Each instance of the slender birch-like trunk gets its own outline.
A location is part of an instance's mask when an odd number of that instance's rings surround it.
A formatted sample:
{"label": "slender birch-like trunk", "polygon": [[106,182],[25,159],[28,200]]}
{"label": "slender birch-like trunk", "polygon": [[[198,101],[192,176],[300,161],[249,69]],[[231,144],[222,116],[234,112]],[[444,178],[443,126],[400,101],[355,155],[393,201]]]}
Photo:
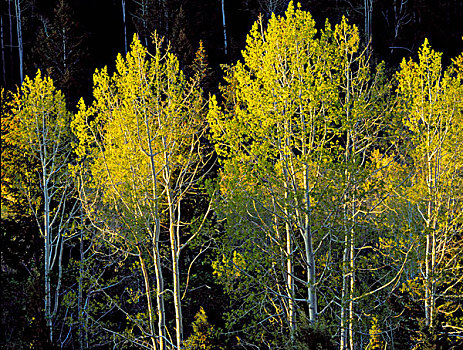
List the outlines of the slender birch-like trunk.
{"label": "slender birch-like trunk", "polygon": [[5,89],[6,87],[6,72],[5,53],[5,44],[4,39],[3,20],[3,16],[0,16],[0,27],[1,35],[0,33],[1,40],[2,60],[2,64],[3,82]]}
{"label": "slender birch-like trunk", "polygon": [[306,211],[304,223],[304,231],[303,235],[307,265],[307,294],[309,310],[309,321],[313,324],[317,319],[317,299],[315,287],[316,279],[315,260],[314,256],[311,223],[311,210],[310,191],[308,182],[309,174],[308,165],[304,163],[304,170],[305,174],[304,179],[304,191]]}
{"label": "slender birch-like trunk", "polygon": [[145,47],[148,47],[148,34],[149,36],[147,21],[148,10],[147,6],[147,1],[145,0],[143,0],[141,4],[142,10],[142,17],[143,31],[144,37],[143,35],[143,40],[145,44]]}
{"label": "slender birch-like trunk", "polygon": [[149,325],[151,337],[151,341],[154,349],[156,348],[156,341],[154,335],[155,334],[154,319],[153,317],[154,315],[151,296],[151,290],[148,271],[146,266],[145,261],[142,255],[142,252],[138,243],[137,244],[137,248],[139,260],[142,272],[145,290],[148,312]]}
{"label": "slender birch-like trunk", "polygon": [[21,9],[20,0],[15,0],[16,21],[17,29],[18,53],[19,51],[19,67],[20,79],[20,83],[22,83],[24,78],[23,65],[24,67],[23,60],[23,45],[22,30]]}
{"label": "slender birch-like trunk", "polygon": [[127,55],[128,49],[127,33],[126,18],[126,0],[121,0],[122,12],[123,19],[124,37],[124,44],[125,52]]}
{"label": "slender birch-like trunk", "polygon": [[[349,127],[346,133],[346,139],[344,155],[344,192],[343,196],[344,226],[344,238],[343,271],[343,286],[341,304],[341,330],[340,349],[343,350],[348,347],[353,350],[354,339],[353,326],[353,311],[354,277],[355,266],[354,261],[354,221],[355,214],[354,197],[354,193],[353,164],[353,157],[355,157],[355,139],[354,134],[356,132]],[[352,113],[351,114],[352,84],[352,74],[350,68],[350,60],[347,61],[345,69],[344,76],[346,84],[344,102],[346,123],[351,123]],[[349,59],[349,54],[346,47],[345,57]]]}
{"label": "slender birch-like trunk", "polygon": [[350,265],[349,267],[350,271],[349,300],[349,340],[350,350],[354,350],[354,333],[353,329],[354,311],[354,306],[353,299],[354,301],[355,273],[355,251],[354,253],[355,245],[355,198],[353,198],[354,203],[352,203],[352,214],[353,216],[351,220],[353,220],[351,224],[350,237],[350,255],[349,253]]}
{"label": "slender birch-like trunk", "polygon": [[221,0],[221,4],[222,20],[223,29],[224,37],[224,54],[227,55],[228,55],[228,48],[227,33],[226,26],[225,13],[225,9],[224,0]]}
{"label": "slender birch-like trunk", "polygon": [[[41,199],[43,212],[39,212],[35,206],[36,199],[27,191],[26,195],[44,240],[44,315],[48,331],[48,338],[51,345],[55,341],[54,328],[54,322],[59,309],[60,291],[63,272],[62,262],[64,247],[65,233],[74,217],[76,206],[67,208],[67,203],[70,192],[71,180],[66,172],[69,152],[64,144],[70,140],[62,138],[66,131],[62,129],[68,120],[64,108],[64,100],[61,95],[57,95],[51,82],[44,80],[38,75],[34,83],[39,91],[39,97],[32,101],[28,101],[23,105],[24,109],[32,107],[27,117],[34,118],[29,124],[33,131],[33,139],[29,140],[31,153],[40,164],[40,181]],[[52,284],[52,271],[57,267],[56,283]],[[57,105],[49,106],[51,101]],[[24,89],[23,93],[28,94],[28,90]],[[55,119],[51,119],[50,115],[55,115]],[[61,108],[54,111],[52,108]],[[44,91],[38,89],[50,89]],[[25,104],[30,103],[31,107]],[[47,84],[44,88],[42,84]]]}
{"label": "slender birch-like trunk", "polygon": [[[304,201],[305,213],[303,214],[302,233],[304,244],[306,264],[307,264],[307,300],[309,308],[309,321],[313,324],[317,319],[317,299],[315,287],[316,281],[315,261],[313,247],[313,242],[311,224],[312,207],[311,205],[309,177],[310,179],[309,167],[307,160],[309,156],[308,152],[308,148],[305,142],[302,142],[302,153],[304,161],[303,166],[303,173],[304,171],[303,179]],[[306,122],[303,107],[299,105],[301,116],[302,134],[303,138],[307,137]],[[299,98],[302,98],[301,93],[299,93]]]}
{"label": "slender birch-like trunk", "polygon": [[283,171],[284,191],[284,210],[285,218],[286,246],[286,284],[288,299],[288,321],[290,328],[291,343],[293,343],[296,329],[295,294],[294,267],[293,266],[293,237],[291,224],[291,215],[288,209],[292,200],[290,193],[290,175],[288,170],[289,164],[289,159],[291,140],[291,128],[287,119],[284,120],[284,143],[281,156]]}
{"label": "slender birch-like trunk", "polygon": [[372,40],[373,40],[372,26],[373,4],[373,0],[364,0],[364,19],[365,41],[365,46],[371,49]]}
{"label": "slender birch-like trunk", "polygon": [[293,247],[291,229],[287,220],[285,225],[286,235],[286,264],[287,286],[287,292],[289,297],[288,302],[288,321],[290,326],[291,336],[291,340],[294,341],[294,333],[296,329],[295,318],[295,304],[294,300],[295,296],[294,289],[294,282],[293,275],[294,275],[292,259],[292,253]]}
{"label": "slender birch-like trunk", "polygon": [[169,155],[170,150],[165,137],[163,137],[164,155],[164,174],[165,190],[167,198],[167,202],[169,215],[169,232],[171,252],[172,264],[173,294],[176,326],[175,331],[177,348],[180,349],[182,345],[183,337],[182,307],[181,303],[180,286],[180,275],[178,263],[178,254],[179,256],[178,247],[177,236],[175,228],[175,205],[171,185],[171,180],[172,176],[171,171],[171,165]]}
{"label": "slender birch-like trunk", "polygon": [[348,237],[346,233],[344,236],[345,243],[344,241],[344,249],[342,267],[342,276],[343,274],[342,283],[341,305],[340,322],[340,350],[344,350],[347,349],[348,339],[348,332],[347,307],[346,305],[347,301],[347,296],[348,272],[347,263],[349,259],[348,252]]}
{"label": "slender birch-like trunk", "polygon": [[13,40],[13,19],[12,21],[13,15],[11,6],[12,0],[8,0],[8,9],[9,29],[9,44],[10,64],[10,73],[13,80],[14,76],[14,66],[13,61],[14,63],[13,54],[13,49],[14,45]]}
{"label": "slender birch-like trunk", "polygon": [[49,200],[47,182],[47,167],[43,165],[42,170],[42,183],[44,186],[43,190],[44,202],[44,212],[43,223],[44,241],[45,257],[44,272],[45,286],[44,284],[45,292],[45,305],[44,309],[45,315],[45,320],[47,325],[48,331],[48,337],[51,345],[53,342],[53,328],[51,310],[51,295],[50,276],[52,253],[52,241],[50,229],[49,225],[50,219],[50,215]]}
{"label": "slender birch-like trunk", "polygon": [[79,331],[78,332],[79,346],[80,350],[83,350],[85,346],[85,338],[84,331],[85,333],[84,322],[83,291],[83,287],[84,269],[85,263],[84,238],[84,231],[83,227],[84,223],[82,204],[80,206],[80,231],[79,244],[80,262],[79,267],[78,290],[78,327]]}
{"label": "slender birch-like trunk", "polygon": [[[431,135],[433,131],[430,128],[428,123],[426,146],[426,158],[427,175],[426,180],[428,200],[426,211],[425,225],[426,229],[426,240],[425,263],[425,325],[431,328],[433,325],[434,304],[433,291],[434,277],[435,247],[435,228],[432,224],[433,218],[433,201],[435,200],[434,193],[434,179],[438,177],[438,172],[433,170],[434,153],[432,149],[432,142]],[[432,92],[430,91],[428,96],[432,96]]]}
{"label": "slender birch-like trunk", "polygon": [[155,270],[156,282],[156,295],[158,324],[158,337],[157,344],[160,350],[164,350],[166,347],[165,343],[166,337],[165,312],[164,299],[164,282],[159,249],[160,231],[161,231],[159,206],[157,170],[155,160],[155,152],[151,140],[152,140],[152,136],[150,132],[150,126],[146,117],[145,120],[145,126],[147,131],[149,159],[150,159],[150,173],[152,184],[152,194],[154,201],[154,218],[155,222],[153,232],[151,232],[153,261]]}

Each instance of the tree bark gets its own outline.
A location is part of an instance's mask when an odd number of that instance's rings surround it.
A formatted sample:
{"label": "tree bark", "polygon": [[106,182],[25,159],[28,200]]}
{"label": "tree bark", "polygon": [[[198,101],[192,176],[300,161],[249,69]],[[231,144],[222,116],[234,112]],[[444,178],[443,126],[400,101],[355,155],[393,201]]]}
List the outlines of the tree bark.
{"label": "tree bark", "polygon": [[126,2],[125,0],[121,0],[122,12],[123,19],[124,37],[124,44],[125,52],[127,55],[128,49],[127,30],[126,21]]}
{"label": "tree bark", "polygon": [[[53,344],[53,330],[51,312],[51,292],[50,281],[51,249],[51,241],[49,223],[49,210],[48,189],[44,186],[44,219],[43,223],[44,227],[45,260],[44,270],[45,286],[45,318],[48,330],[50,344]],[[43,176],[42,183],[46,184],[47,180],[46,173],[47,170],[45,166],[43,169]]]}
{"label": "tree bark", "polygon": [[227,33],[226,26],[225,13],[225,9],[224,0],[221,0],[221,4],[222,20],[223,29],[224,37],[224,54],[227,55],[228,55],[228,50]]}
{"label": "tree bark", "polygon": [[373,0],[364,0],[364,16],[365,42],[365,46],[371,50],[372,40],[373,40],[372,31],[372,24],[373,4]]}
{"label": "tree bark", "polygon": [[18,50],[19,52],[19,67],[20,79],[20,83],[22,83],[24,78],[23,65],[23,45],[22,30],[21,11],[20,4],[20,0],[15,0],[16,19],[17,29]]}
{"label": "tree bark", "polygon": [[139,242],[137,242],[137,248],[139,260],[142,271],[144,284],[145,286],[145,291],[148,310],[149,326],[150,328],[151,340],[154,350],[156,347],[156,343],[154,335],[155,331],[153,315],[154,315],[152,304],[151,293],[151,289],[150,285],[148,272],[146,266],[145,261],[142,255],[142,252],[139,245]]}
{"label": "tree bark", "polygon": [[82,203],[80,206],[80,226],[81,224],[80,231],[79,244],[80,262],[79,267],[78,290],[78,332],[79,346],[80,350],[83,350],[85,342],[84,339],[84,320],[83,316],[84,312],[83,303],[83,282],[84,274],[85,256],[83,240],[84,237],[83,232],[83,227],[84,221],[83,216]]}
{"label": "tree bark", "polygon": [[165,138],[163,136],[164,156],[164,172],[165,190],[167,197],[167,201],[169,213],[169,232],[171,252],[172,264],[173,292],[176,327],[176,340],[177,348],[181,349],[183,334],[182,310],[180,290],[180,284],[178,260],[178,245],[175,228],[175,207],[171,184],[171,167],[169,155],[170,150]]}
{"label": "tree bark", "polygon": [[290,194],[290,175],[288,170],[289,162],[288,158],[291,151],[290,149],[291,141],[291,127],[288,120],[285,118],[284,127],[284,143],[281,155],[280,156],[282,161],[284,188],[284,207],[285,221],[286,243],[286,278],[288,301],[288,320],[290,331],[291,345],[294,341],[296,327],[295,300],[295,289],[293,259],[293,239],[292,228],[290,224],[291,220],[291,215],[288,210],[291,201]]}
{"label": "tree bark", "polygon": [[314,259],[313,243],[311,227],[311,206],[309,190],[308,186],[308,168],[305,164],[305,174],[304,181],[305,191],[306,213],[304,232],[304,240],[307,264],[307,281],[309,313],[309,321],[313,324],[317,319],[317,299],[315,287],[316,281],[315,258]]}
{"label": "tree bark", "polygon": [[3,27],[3,16],[0,16],[0,27],[1,35],[0,33],[1,38],[1,42],[2,60],[2,64],[3,82],[5,89],[7,85],[6,75],[6,71],[5,54],[4,32]]}
{"label": "tree bark", "polygon": [[152,240],[152,250],[156,279],[156,295],[158,324],[158,338],[157,345],[159,346],[159,350],[165,350],[166,332],[165,317],[164,294],[164,282],[160,258],[159,246],[160,232],[161,228],[160,223],[160,218],[158,192],[158,184],[154,150],[152,144],[149,124],[147,118],[145,118],[148,142],[150,163],[151,168],[152,186],[152,195],[155,203],[154,214],[155,223],[154,230],[151,234]]}
{"label": "tree bark", "polygon": [[[313,325],[317,318],[317,299],[315,287],[316,281],[315,261],[313,247],[313,240],[311,226],[312,225],[311,220],[312,210],[310,197],[309,168],[306,158],[308,157],[306,144],[303,143],[302,153],[304,158],[304,174],[303,178],[305,209],[303,228],[303,236],[307,267],[307,298],[309,309],[309,320]],[[305,138],[306,132],[306,121],[302,110],[302,106],[300,106],[302,118],[303,135]]]}
{"label": "tree bark", "polygon": [[11,6],[12,0],[8,0],[8,8],[9,28],[9,42],[10,62],[10,69],[11,79],[14,80],[14,66],[13,61],[14,63],[13,54],[13,49],[14,45],[13,40],[13,25],[12,18],[13,16]]}

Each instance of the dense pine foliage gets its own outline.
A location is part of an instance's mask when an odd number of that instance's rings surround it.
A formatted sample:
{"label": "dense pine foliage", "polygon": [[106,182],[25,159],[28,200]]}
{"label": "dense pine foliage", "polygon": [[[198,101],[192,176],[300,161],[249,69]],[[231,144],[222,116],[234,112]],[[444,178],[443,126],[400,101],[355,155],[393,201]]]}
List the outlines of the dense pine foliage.
{"label": "dense pine foliage", "polygon": [[[109,349],[460,349],[463,345],[463,60],[461,20],[463,2],[443,1],[438,4],[416,1],[304,1],[300,4],[282,0],[217,1],[143,0],[122,2],[2,0],[1,162],[1,347],[7,349]],[[115,19],[113,25],[100,24],[102,14]]]}

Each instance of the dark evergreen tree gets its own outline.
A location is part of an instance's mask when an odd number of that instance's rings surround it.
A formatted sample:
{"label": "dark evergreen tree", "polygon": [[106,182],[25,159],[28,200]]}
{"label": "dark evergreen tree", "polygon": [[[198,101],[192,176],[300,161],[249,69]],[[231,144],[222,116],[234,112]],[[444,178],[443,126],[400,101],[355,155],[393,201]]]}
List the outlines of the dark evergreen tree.
{"label": "dark evergreen tree", "polygon": [[88,67],[84,66],[87,53],[84,47],[85,34],[80,33],[78,23],[74,21],[74,14],[68,0],[59,0],[54,10],[54,14],[51,20],[42,15],[40,18],[41,25],[32,54],[36,69],[38,68],[47,73],[54,81],[56,85],[65,95],[68,98],[70,107],[75,105],[82,93],[83,84],[88,82],[86,75],[89,71]]}
{"label": "dark evergreen tree", "polygon": [[193,52],[193,48],[191,44],[191,40],[188,35],[188,31],[189,25],[185,11],[181,5],[177,13],[176,13],[172,28],[172,33],[170,37],[171,45],[173,51],[177,56],[182,67],[188,66],[188,63],[192,61]]}

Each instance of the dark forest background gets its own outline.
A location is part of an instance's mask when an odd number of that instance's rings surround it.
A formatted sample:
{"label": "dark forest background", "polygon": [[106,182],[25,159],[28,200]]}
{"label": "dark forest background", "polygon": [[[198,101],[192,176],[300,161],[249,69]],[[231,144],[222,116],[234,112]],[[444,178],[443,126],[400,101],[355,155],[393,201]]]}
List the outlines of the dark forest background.
{"label": "dark forest background", "polygon": [[[303,9],[311,13],[319,27],[323,27],[326,19],[337,24],[344,15],[351,23],[357,25],[365,40],[371,39],[373,56],[376,61],[384,60],[390,68],[395,68],[404,57],[414,57],[426,37],[435,50],[444,53],[445,65],[463,49],[463,1],[449,1],[413,0],[404,1],[394,0],[375,1],[343,0],[333,0],[315,1],[300,1]],[[74,66],[66,79],[69,89],[68,96],[73,102],[80,96],[89,97],[93,70],[108,65],[111,70],[116,55],[125,51],[122,2],[114,0],[66,0],[59,11],[59,1],[46,0],[22,0],[21,5],[23,26],[24,68],[25,74],[34,75],[38,67],[45,70],[53,66],[52,58],[60,56],[54,50],[53,43],[44,39],[44,29],[67,27],[72,36],[70,43],[74,46],[70,60]],[[227,55],[224,51],[224,33],[221,0],[191,0],[147,1],[150,8],[146,16],[148,33],[144,33],[140,15],[140,2],[126,0],[126,31],[129,44],[135,32],[148,39],[147,44],[151,46],[150,33],[155,30],[169,41],[184,68],[191,64],[200,40],[204,43],[211,67],[215,73],[216,80],[221,75],[220,64],[235,62],[239,59],[249,30],[260,14],[265,18],[269,17],[271,8],[278,14],[284,12],[288,1],[254,0],[225,0],[224,5],[228,46]],[[2,0],[2,83],[8,90],[20,82],[18,48],[15,18],[15,1]],[[371,5],[370,33],[365,33],[365,3]]]}

